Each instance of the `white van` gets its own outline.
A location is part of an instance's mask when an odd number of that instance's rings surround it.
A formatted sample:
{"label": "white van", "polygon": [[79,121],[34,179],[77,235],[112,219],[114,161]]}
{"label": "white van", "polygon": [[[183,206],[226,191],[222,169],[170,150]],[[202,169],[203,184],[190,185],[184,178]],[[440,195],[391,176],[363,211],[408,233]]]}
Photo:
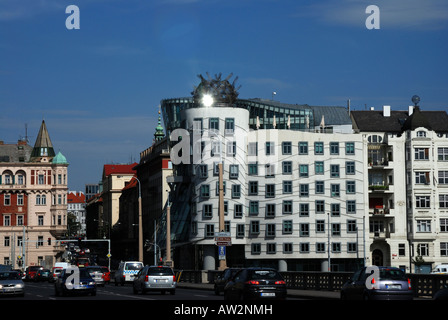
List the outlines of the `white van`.
{"label": "white van", "polygon": [[132,282],[134,279],[134,275],[138,273],[140,269],[144,266],[142,262],[136,261],[127,261],[125,262],[120,262],[119,266],[115,274],[114,278],[115,282],[115,286],[118,286],[119,282],[122,286],[126,282]]}
{"label": "white van", "polygon": [[446,264],[442,264],[444,265],[438,265],[432,270],[431,274],[448,274],[448,265]]}

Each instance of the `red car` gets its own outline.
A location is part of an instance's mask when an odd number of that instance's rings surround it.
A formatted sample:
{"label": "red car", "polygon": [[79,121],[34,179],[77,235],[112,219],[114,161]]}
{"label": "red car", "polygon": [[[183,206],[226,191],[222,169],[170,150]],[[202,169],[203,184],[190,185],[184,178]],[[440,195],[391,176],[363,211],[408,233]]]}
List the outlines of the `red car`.
{"label": "red car", "polygon": [[101,269],[103,273],[103,278],[105,283],[110,283],[110,272],[108,268],[109,267],[101,266]]}

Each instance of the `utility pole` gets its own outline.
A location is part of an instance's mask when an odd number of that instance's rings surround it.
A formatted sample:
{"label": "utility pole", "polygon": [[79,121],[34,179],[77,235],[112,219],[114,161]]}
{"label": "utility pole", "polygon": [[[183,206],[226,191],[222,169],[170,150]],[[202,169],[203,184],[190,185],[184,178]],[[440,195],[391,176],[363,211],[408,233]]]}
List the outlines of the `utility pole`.
{"label": "utility pole", "polygon": [[166,236],[166,251],[167,249],[166,256],[166,260],[165,265],[170,266],[168,267],[173,267],[173,262],[171,259],[171,237],[170,232],[171,234],[170,227],[170,223],[171,225],[170,218],[170,206],[171,208],[170,201],[170,191],[168,194],[167,217],[166,215],[167,223],[166,229],[167,227]]}

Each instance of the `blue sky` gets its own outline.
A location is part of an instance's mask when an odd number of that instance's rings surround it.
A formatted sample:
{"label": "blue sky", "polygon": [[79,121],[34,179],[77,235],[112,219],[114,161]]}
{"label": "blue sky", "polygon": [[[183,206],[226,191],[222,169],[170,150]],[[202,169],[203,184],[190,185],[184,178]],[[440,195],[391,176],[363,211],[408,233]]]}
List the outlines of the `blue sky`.
{"label": "blue sky", "polygon": [[[448,2],[444,0],[332,0],[314,1],[278,0],[0,0],[0,140],[15,142],[24,134],[27,123],[30,143],[34,143],[41,121],[45,120],[56,151],[61,151],[70,163],[69,189],[83,191],[85,183],[97,183],[101,177],[103,163],[125,163],[139,160],[139,152],[151,145],[160,101],[165,98],[187,96],[199,82],[197,75],[206,73],[238,76],[241,98],[271,98],[273,91],[278,92],[274,99],[287,103],[345,106],[349,98],[353,109],[391,105],[393,110],[406,110],[414,94],[420,95],[422,110],[448,110]],[[73,4],[80,9],[80,30],[68,30],[65,25],[66,7]],[[380,30],[368,30],[364,23],[369,16],[365,11],[368,5],[377,5],[380,11]]]}

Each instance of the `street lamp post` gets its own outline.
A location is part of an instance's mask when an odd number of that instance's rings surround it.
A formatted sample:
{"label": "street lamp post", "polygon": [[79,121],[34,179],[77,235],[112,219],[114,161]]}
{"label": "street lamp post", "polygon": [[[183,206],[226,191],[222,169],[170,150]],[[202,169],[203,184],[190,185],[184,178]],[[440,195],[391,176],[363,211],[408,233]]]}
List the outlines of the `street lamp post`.
{"label": "street lamp post", "polygon": [[136,176],[135,178],[138,183],[138,205],[139,209],[138,220],[139,242],[138,247],[139,257],[139,261],[143,263],[143,227],[142,214],[141,185],[139,180]]}

